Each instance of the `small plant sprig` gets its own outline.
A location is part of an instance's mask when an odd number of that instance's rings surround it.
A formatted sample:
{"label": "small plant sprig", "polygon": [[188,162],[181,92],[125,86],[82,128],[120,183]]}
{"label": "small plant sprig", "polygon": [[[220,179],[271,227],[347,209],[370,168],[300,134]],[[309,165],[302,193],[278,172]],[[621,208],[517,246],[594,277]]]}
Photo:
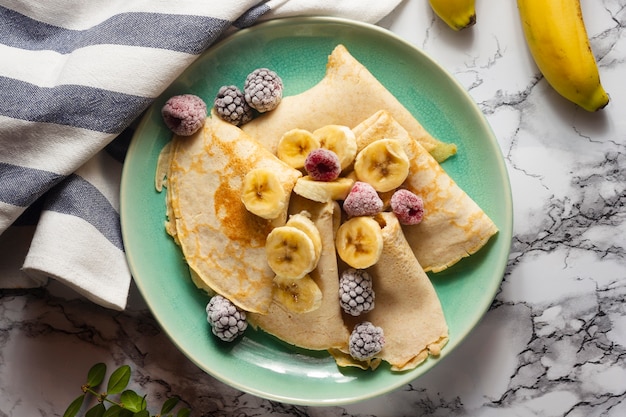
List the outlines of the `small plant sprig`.
{"label": "small plant sprig", "polygon": [[164,402],[158,414],[152,415],[147,409],[146,395],[142,396],[130,389],[126,389],[130,380],[131,370],[127,364],[116,369],[110,376],[107,382],[106,392],[97,392],[98,387],[104,382],[107,369],[105,363],[96,363],[88,372],[87,381],[81,388],[83,393],[72,402],[64,413],[62,417],[75,417],[81,410],[87,395],[93,395],[97,400],[97,404],[86,411],[84,417],[187,417],[191,414],[189,408],[180,408],[177,414],[170,414],[179,403],[179,397],[171,397]]}

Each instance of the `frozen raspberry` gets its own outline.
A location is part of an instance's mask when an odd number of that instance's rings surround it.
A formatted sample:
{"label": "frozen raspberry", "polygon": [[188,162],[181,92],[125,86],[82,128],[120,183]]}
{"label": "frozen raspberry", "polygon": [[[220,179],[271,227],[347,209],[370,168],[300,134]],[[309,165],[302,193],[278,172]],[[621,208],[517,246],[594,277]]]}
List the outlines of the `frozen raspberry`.
{"label": "frozen raspberry", "polygon": [[232,124],[238,126],[242,125],[252,120],[253,116],[252,108],[246,102],[243,94],[239,88],[233,85],[223,86],[220,88],[214,101],[214,106],[219,117]]}
{"label": "frozen raspberry", "polygon": [[319,148],[311,151],[306,158],[304,168],[312,179],[319,181],[332,181],[339,177],[341,170],[340,162],[336,153],[327,149]]}
{"label": "frozen raspberry", "polygon": [[247,76],[244,86],[244,96],[247,103],[253,108],[260,112],[266,112],[275,109],[281,101],[283,92],[283,84],[281,78],[273,71],[266,68],[260,68],[255,70]]}
{"label": "frozen raspberry", "polygon": [[398,219],[400,223],[407,225],[414,225],[420,223],[422,220],[424,212],[424,202],[420,197],[408,190],[404,189],[398,189],[392,196],[390,201],[391,209]]}
{"label": "frozen raspberry", "polygon": [[385,343],[383,329],[374,325],[370,322],[365,321],[357,325],[352,332],[349,339],[349,350],[352,357],[358,360],[366,360],[371,358],[382,350]]}
{"label": "frozen raspberry", "polygon": [[345,200],[344,199],[343,207],[345,211],[350,217],[363,216],[372,216],[382,211],[383,207],[383,202],[374,188],[369,183],[358,181],[354,183],[354,184]]}
{"label": "frozen raspberry", "polygon": [[247,327],[246,315],[245,311],[239,309],[228,299],[220,295],[214,295],[206,306],[207,320],[211,326],[213,334],[222,340],[228,342],[232,341],[244,332]]}
{"label": "frozen raspberry", "polygon": [[339,289],[340,305],[345,312],[353,316],[358,316],[362,313],[370,312],[375,306],[374,301],[375,297],[372,285],[372,277],[366,270],[360,269],[355,269],[351,268],[342,272],[339,284]]}
{"label": "frozen raspberry", "polygon": [[205,103],[200,97],[191,94],[176,95],[167,100],[162,108],[161,113],[166,126],[173,131],[176,135],[185,136],[189,136],[196,132],[203,125],[207,115],[207,107]]}

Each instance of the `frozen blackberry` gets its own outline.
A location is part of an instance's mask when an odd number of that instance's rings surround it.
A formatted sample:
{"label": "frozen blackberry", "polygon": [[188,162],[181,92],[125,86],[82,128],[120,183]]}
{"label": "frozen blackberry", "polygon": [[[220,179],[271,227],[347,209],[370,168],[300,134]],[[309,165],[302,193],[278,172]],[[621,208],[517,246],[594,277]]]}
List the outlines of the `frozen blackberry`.
{"label": "frozen blackberry", "polygon": [[362,216],[372,216],[382,211],[383,207],[383,202],[374,188],[369,183],[358,181],[355,182],[348,195],[344,201],[343,206],[344,211],[351,217]]}
{"label": "frozen blackberry", "polygon": [[214,107],[219,117],[233,125],[240,126],[252,120],[253,116],[253,111],[246,101],[243,94],[239,88],[233,85],[228,85],[220,88],[214,101]]}
{"label": "frozen blackberry", "polygon": [[385,343],[383,329],[372,324],[371,322],[366,321],[356,325],[349,338],[349,348],[350,354],[354,359],[363,361],[364,360],[370,359],[381,351]]}
{"label": "frozen blackberry", "polygon": [[401,224],[408,225],[414,225],[419,223],[422,221],[424,213],[424,203],[422,199],[411,191],[404,189],[398,189],[392,196],[390,202],[391,208]]}
{"label": "frozen blackberry", "polygon": [[182,136],[189,136],[196,132],[203,125],[207,115],[207,107],[204,101],[198,96],[191,94],[185,94],[170,97],[161,109],[161,113],[166,126],[177,135]]}
{"label": "frozen blackberry", "polygon": [[266,112],[275,109],[282,100],[283,90],[283,84],[281,78],[272,70],[265,68],[260,68],[255,70],[247,76],[244,86],[244,97],[249,106],[260,112]]}
{"label": "frozen blackberry", "polygon": [[304,167],[310,177],[317,181],[332,181],[338,178],[341,171],[340,161],[336,153],[330,150],[322,148],[318,148],[311,151],[307,156],[305,160]]}
{"label": "frozen blackberry", "polygon": [[351,268],[342,272],[339,284],[339,290],[340,304],[343,310],[348,314],[355,316],[371,311],[374,307],[375,296],[372,285],[372,277],[366,270],[360,269],[355,269]]}
{"label": "frozen blackberry", "polygon": [[228,299],[220,295],[214,295],[206,306],[207,320],[211,326],[213,334],[222,340],[228,342],[232,341],[244,332],[247,327],[246,315],[245,311],[239,309]]}

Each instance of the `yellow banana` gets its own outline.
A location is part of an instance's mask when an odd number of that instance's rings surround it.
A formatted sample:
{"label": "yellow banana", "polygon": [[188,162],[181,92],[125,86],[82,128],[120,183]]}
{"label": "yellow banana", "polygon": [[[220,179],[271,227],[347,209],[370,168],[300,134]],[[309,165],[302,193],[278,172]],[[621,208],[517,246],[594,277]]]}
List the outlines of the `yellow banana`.
{"label": "yellow banana", "polygon": [[606,106],[610,99],[601,84],[597,64],[591,49],[583,18],[579,0],[517,0],[518,8],[527,44],[536,64],[548,83],[562,96],[588,111],[596,111]]}
{"label": "yellow banana", "polygon": [[433,10],[448,26],[457,31],[471,26],[476,23],[475,0],[428,0]]}

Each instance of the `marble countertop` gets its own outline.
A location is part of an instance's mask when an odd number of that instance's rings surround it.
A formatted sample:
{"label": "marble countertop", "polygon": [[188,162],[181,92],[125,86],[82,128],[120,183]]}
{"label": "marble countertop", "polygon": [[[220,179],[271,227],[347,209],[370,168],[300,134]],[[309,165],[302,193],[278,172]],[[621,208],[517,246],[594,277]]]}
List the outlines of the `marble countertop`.
{"label": "marble countertop", "polygon": [[127,363],[134,370],[131,386],[157,402],[170,395],[179,395],[195,416],[401,416],[626,416],[626,112],[626,5],[623,0],[583,1],[583,11],[594,52],[599,60],[602,81],[613,101],[599,113],[588,113],[558,96],[541,77],[527,51],[514,1],[477,2],[478,25],[464,32],[453,32],[434,16],[425,0],[407,0],[380,23],[429,54],[458,79],[481,109],[497,136],[509,172],[514,201],[514,235],[508,265],[499,293],[483,320],[464,342],[426,375],[389,394],[357,404],[328,407],[293,406],[261,399],[228,387],[202,371],[181,354],[161,330],[133,285],[127,310],[119,313],[96,306],[52,282],[46,289],[0,291],[0,416],[60,416],[78,394],[90,365],[105,361],[111,368]]}

